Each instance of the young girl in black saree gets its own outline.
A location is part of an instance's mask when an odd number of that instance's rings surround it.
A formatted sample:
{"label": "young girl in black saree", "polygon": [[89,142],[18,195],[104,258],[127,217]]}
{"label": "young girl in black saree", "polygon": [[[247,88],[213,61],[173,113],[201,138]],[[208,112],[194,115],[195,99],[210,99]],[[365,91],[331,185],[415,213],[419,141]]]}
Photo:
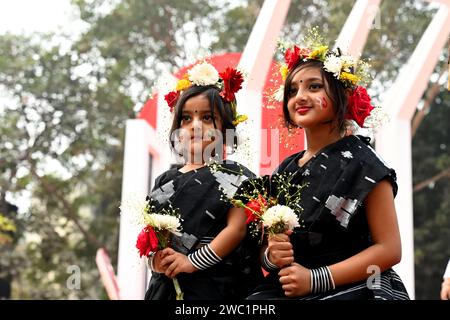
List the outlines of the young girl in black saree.
{"label": "young girl in black saree", "polygon": [[[245,298],[261,278],[262,274],[258,261],[256,244],[246,234],[245,216],[243,209],[233,207],[223,194],[232,196],[242,181],[254,175],[246,168],[238,163],[228,160],[222,161],[224,145],[235,145],[235,125],[244,118],[237,115],[234,93],[241,88],[242,74],[236,70],[227,68],[225,72],[219,74],[212,65],[205,62],[193,67],[183,79],[178,82],[176,90],[165,96],[174,116],[171,132],[171,143],[173,148],[183,159],[184,165],[169,170],[158,177],[150,197],[157,202],[160,208],[170,205],[181,213],[182,223],[182,235],[172,237],[171,248],[164,249],[149,257],[149,265],[153,272],[145,298],[151,300],[175,300],[175,293],[171,278],[176,277],[186,300],[233,300]],[[220,170],[212,170],[209,163],[220,163]]]}
{"label": "young girl in black saree", "polygon": [[306,136],[307,149],[290,156],[281,163],[276,172],[286,172],[295,174],[294,182],[307,185],[302,192],[301,206],[303,210],[298,213],[303,221],[302,225],[291,232],[270,237],[262,251],[262,265],[269,273],[263,285],[258,287],[248,299],[408,299],[408,295],[398,275],[391,268],[401,260],[401,244],[394,202],[397,189],[395,172],[383,162],[369,144],[367,138],[350,134],[347,120],[354,120],[361,128],[368,114],[374,109],[364,87],[357,85],[364,76],[364,62],[341,54],[340,50],[329,50],[327,46],[312,42],[310,47],[292,47],[285,52],[283,111],[286,125],[303,128]]}

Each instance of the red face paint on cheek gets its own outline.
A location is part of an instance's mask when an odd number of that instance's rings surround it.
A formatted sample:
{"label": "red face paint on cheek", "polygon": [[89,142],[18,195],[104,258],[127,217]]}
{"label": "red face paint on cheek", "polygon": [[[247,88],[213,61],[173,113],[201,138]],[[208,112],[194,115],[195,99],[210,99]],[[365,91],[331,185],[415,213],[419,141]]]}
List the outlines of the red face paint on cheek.
{"label": "red face paint on cheek", "polygon": [[326,97],[322,97],[322,104],[321,102],[323,109],[326,109],[328,106],[328,104],[325,98]]}

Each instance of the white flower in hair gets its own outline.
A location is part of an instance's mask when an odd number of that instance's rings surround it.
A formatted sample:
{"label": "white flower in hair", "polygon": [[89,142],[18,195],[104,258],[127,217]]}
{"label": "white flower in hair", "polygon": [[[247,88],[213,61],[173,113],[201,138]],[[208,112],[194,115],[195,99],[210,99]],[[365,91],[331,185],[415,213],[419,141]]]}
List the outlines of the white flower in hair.
{"label": "white flower in hair", "polygon": [[262,219],[265,227],[269,229],[278,225],[284,224],[285,230],[293,230],[294,228],[299,226],[298,218],[295,212],[290,208],[286,206],[282,205],[276,205],[271,207],[263,214]]}
{"label": "white flower in hair", "polygon": [[341,72],[343,60],[342,62],[341,58],[333,55],[330,56],[325,59],[324,64],[324,69],[331,73],[333,73],[335,77],[339,77],[340,72]]}
{"label": "white flower in hair", "polygon": [[198,64],[193,67],[188,71],[189,79],[194,85],[216,85],[219,80],[219,74],[217,70],[210,64],[206,62],[202,62],[204,63]]}

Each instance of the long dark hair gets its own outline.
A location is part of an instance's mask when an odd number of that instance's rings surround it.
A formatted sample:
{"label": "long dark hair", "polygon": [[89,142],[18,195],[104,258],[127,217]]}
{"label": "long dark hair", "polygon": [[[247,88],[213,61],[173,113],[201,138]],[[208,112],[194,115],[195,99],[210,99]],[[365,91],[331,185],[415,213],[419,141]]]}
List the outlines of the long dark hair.
{"label": "long dark hair", "polygon": [[[172,149],[175,149],[175,144],[172,138],[173,132],[181,127],[182,116],[183,108],[187,100],[193,97],[201,95],[205,96],[209,100],[209,104],[214,126],[217,129],[217,125],[215,119],[215,112],[218,111],[221,123],[223,136],[225,144],[231,146],[233,148],[237,143],[237,139],[235,134],[236,128],[233,122],[233,114],[231,104],[223,99],[220,95],[219,88],[213,85],[201,86],[192,85],[182,93],[178,100],[174,109],[174,116],[169,136]],[[229,130],[233,130],[234,141],[227,141],[226,132],[227,128]]]}
{"label": "long dark hair", "polygon": [[332,102],[337,118],[339,132],[343,132],[346,128],[345,121],[345,117],[347,110],[348,101],[344,85],[330,73],[324,70],[322,61],[312,60],[303,61],[301,58],[294,67],[289,72],[286,78],[285,82],[283,100],[283,112],[285,123],[288,128],[297,127],[297,125],[290,119],[288,107],[288,103],[292,80],[296,73],[302,69],[310,67],[317,68],[319,69],[325,86],[325,91]]}

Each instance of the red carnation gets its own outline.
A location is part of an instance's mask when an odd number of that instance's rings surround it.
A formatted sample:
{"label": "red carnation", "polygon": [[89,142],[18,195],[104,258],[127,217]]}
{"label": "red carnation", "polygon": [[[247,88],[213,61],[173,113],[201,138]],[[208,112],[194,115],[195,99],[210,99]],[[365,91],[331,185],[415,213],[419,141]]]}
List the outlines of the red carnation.
{"label": "red carnation", "polygon": [[297,63],[300,58],[299,54],[300,50],[300,48],[296,46],[294,46],[293,49],[290,48],[286,50],[285,55],[285,60],[288,66],[288,69],[291,70]]}
{"label": "red carnation", "polygon": [[267,206],[267,201],[260,195],[259,194],[258,199],[254,199],[248,202],[246,205],[245,209],[245,213],[247,216],[246,224],[249,224],[250,222],[259,220],[261,217],[263,209]]}
{"label": "red carnation", "polygon": [[235,93],[243,87],[241,85],[244,81],[242,73],[238,70],[227,67],[224,72],[218,74],[223,79],[223,89],[220,95],[228,102],[232,102],[235,98]]}
{"label": "red carnation", "polygon": [[362,127],[366,118],[375,107],[371,104],[371,99],[364,87],[358,86],[354,90],[351,96],[349,96],[348,103],[348,108],[346,116],[346,119],[355,120],[359,126]]}
{"label": "red carnation", "polygon": [[153,252],[157,250],[158,246],[158,239],[156,235],[155,231],[152,227],[148,226],[144,228],[143,228],[139,235],[138,236],[136,244],[136,248],[139,250],[140,256],[141,258],[143,255],[148,256],[150,252]]}
{"label": "red carnation", "polygon": [[299,60],[309,56],[310,52],[309,48],[304,48],[302,49],[297,46],[294,46],[293,49],[290,48],[286,50],[285,55],[285,61],[288,65],[288,69],[290,70],[296,65]]}
{"label": "red carnation", "polygon": [[180,93],[176,91],[172,91],[165,95],[165,99],[170,109],[170,112],[172,112],[176,104],[179,97]]}

